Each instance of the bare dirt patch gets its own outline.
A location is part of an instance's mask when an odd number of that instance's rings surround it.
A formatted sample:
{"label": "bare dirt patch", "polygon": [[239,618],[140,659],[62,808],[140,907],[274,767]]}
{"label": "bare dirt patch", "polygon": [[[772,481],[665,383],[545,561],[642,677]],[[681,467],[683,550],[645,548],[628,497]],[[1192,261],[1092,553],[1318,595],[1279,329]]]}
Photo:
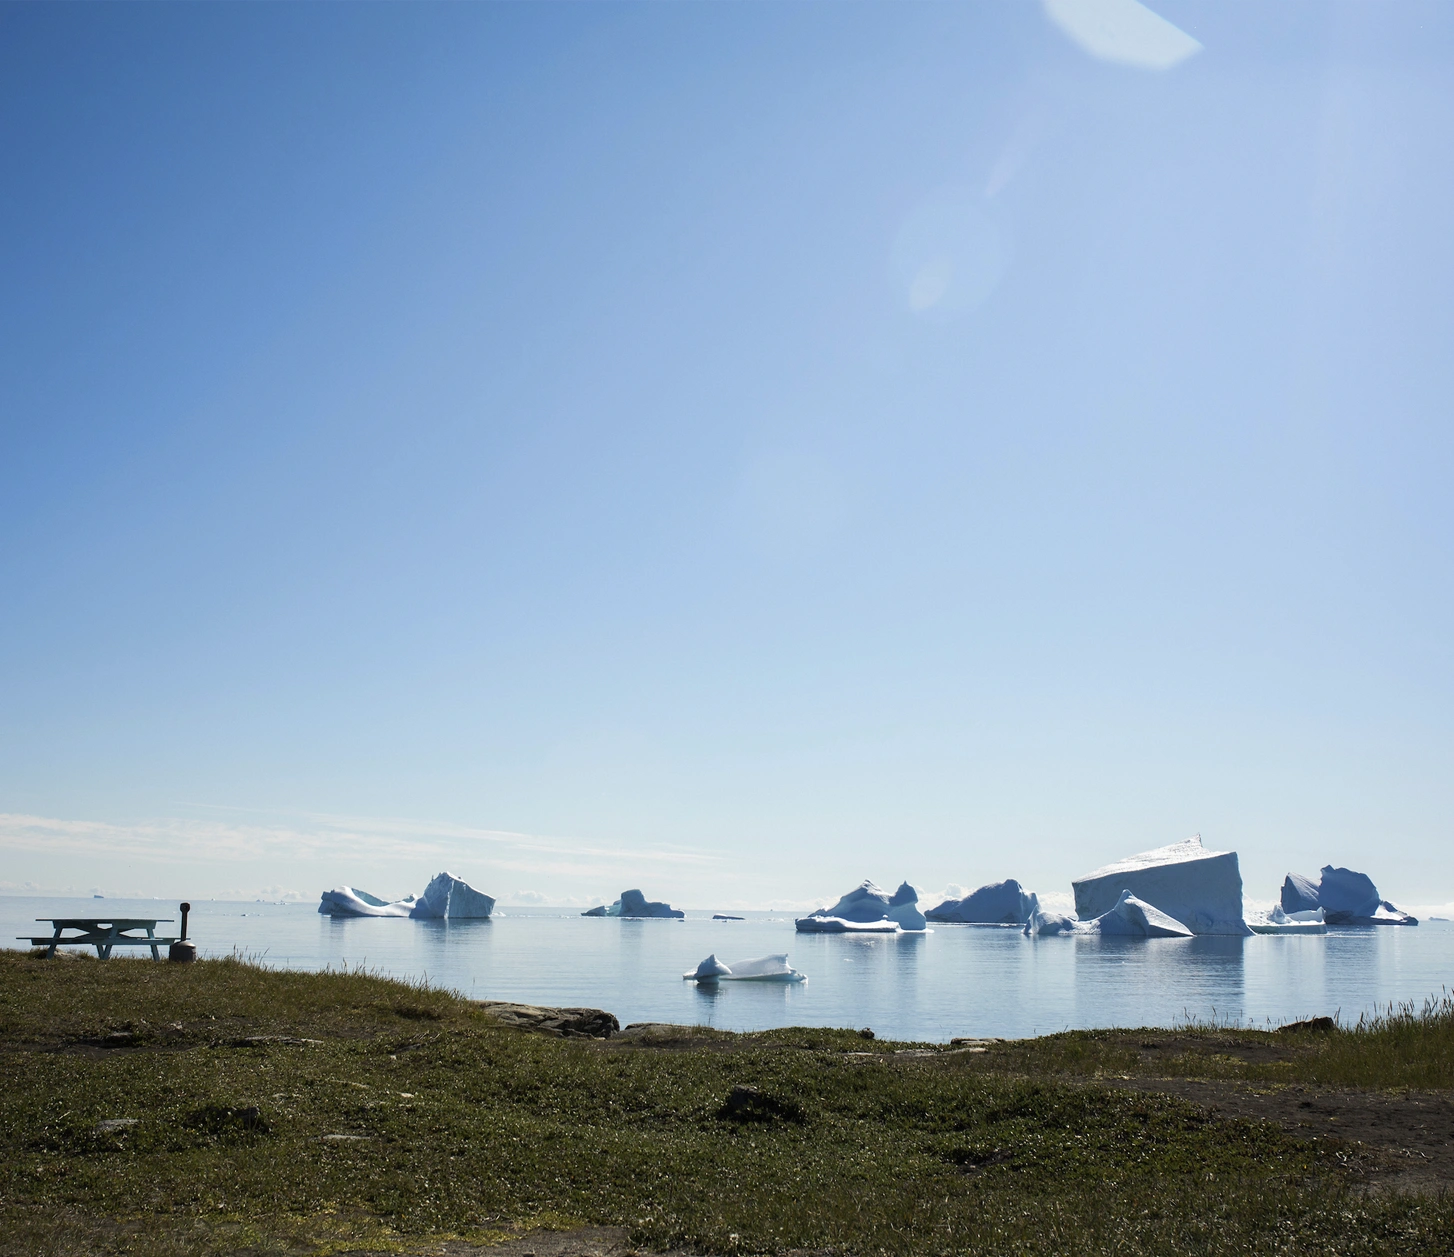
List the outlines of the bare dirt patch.
{"label": "bare dirt patch", "polygon": [[1296,1084],[1275,1086],[1243,1082],[1173,1078],[1103,1079],[1104,1084],[1151,1093],[1168,1094],[1196,1103],[1221,1116],[1274,1122],[1290,1134],[1311,1139],[1330,1139],[1360,1144],[1379,1155],[1359,1168],[1372,1185],[1418,1191],[1436,1191],[1454,1188],[1454,1095],[1434,1092],[1388,1092],[1317,1088]]}
{"label": "bare dirt patch", "polygon": [[[441,1241],[424,1244],[408,1251],[430,1257],[527,1257],[635,1257],[636,1250],[629,1244],[627,1229],[623,1227],[584,1227],[562,1231],[534,1231],[486,1245],[457,1241]],[[356,1257],[398,1257],[398,1253],[362,1252]]]}

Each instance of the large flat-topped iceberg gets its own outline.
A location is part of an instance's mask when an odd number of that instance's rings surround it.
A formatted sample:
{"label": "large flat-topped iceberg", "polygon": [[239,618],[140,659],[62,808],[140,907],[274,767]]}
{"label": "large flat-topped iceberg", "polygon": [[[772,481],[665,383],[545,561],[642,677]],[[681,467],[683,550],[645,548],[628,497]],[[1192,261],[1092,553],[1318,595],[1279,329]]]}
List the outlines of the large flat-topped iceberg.
{"label": "large flat-topped iceberg", "polygon": [[1037,903],[1033,914],[1023,929],[1027,935],[1040,936],[1063,934],[1095,934],[1105,936],[1153,938],[1190,938],[1194,934],[1186,925],[1128,891],[1123,891],[1110,909],[1095,918],[1081,921],[1070,915],[1040,911]]}
{"label": "large flat-topped iceberg", "polygon": [[1198,836],[1173,844],[1145,852],[1103,867],[1072,882],[1077,916],[1083,921],[1098,917],[1115,907],[1124,891],[1151,905],[1198,934],[1247,935],[1251,933],[1243,917],[1241,877],[1236,853],[1207,851]]}
{"label": "large flat-topped iceberg", "polygon": [[1417,925],[1419,921],[1381,898],[1369,875],[1329,865],[1321,869],[1318,883],[1295,873],[1288,873],[1281,891],[1281,908],[1289,914],[1322,909],[1327,924],[1382,924]]}
{"label": "large flat-topped iceberg", "polygon": [[582,913],[582,916],[638,918],[684,919],[685,911],[674,909],[666,902],[647,901],[640,889],[625,890],[611,906],[602,905]]}
{"label": "large flat-topped iceberg", "polygon": [[725,964],[713,954],[703,960],[695,970],[682,974],[685,979],[709,984],[721,981],[754,981],[784,983],[796,983],[806,981],[806,975],[790,967],[786,952]]}
{"label": "large flat-topped iceberg", "polygon": [[[918,891],[905,880],[893,895],[889,895],[870,880],[866,880],[857,887],[843,896],[832,907],[819,909],[796,922],[799,932],[860,932],[845,927],[870,925],[880,927],[871,932],[893,932],[885,924],[908,931],[924,931],[927,925],[926,918],[917,906]],[[828,925],[832,921],[840,922],[840,926]]]}
{"label": "large flat-topped iceberg", "polygon": [[1028,921],[1035,905],[1033,896],[1025,892],[1018,881],[1010,879],[983,886],[960,899],[948,899],[926,912],[926,919],[937,922],[971,924],[1022,925]]}
{"label": "large flat-topped iceberg", "polygon": [[365,891],[347,886],[341,886],[331,890],[323,892],[318,910],[320,914],[344,917],[410,917],[417,901],[413,895],[394,901],[386,901]]}
{"label": "large flat-topped iceberg", "polygon": [[414,904],[409,915],[417,919],[481,919],[490,918],[496,899],[476,890],[467,883],[447,872],[441,872],[429,884],[424,893]]}

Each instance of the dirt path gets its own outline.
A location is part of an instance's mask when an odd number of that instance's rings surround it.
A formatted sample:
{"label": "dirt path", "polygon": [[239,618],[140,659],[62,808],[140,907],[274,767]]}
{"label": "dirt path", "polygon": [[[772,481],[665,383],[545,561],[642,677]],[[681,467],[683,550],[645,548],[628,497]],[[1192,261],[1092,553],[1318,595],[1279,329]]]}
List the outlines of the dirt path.
{"label": "dirt path", "polygon": [[1172,1078],[1103,1080],[1106,1084],[1148,1093],[1169,1094],[1198,1104],[1222,1116],[1272,1121],[1296,1136],[1358,1142],[1379,1155],[1367,1168],[1370,1184],[1392,1188],[1427,1191],[1454,1188],[1454,1097],[1446,1093],[1413,1092],[1399,1093],[1315,1088],[1297,1084],[1271,1087],[1265,1084]]}

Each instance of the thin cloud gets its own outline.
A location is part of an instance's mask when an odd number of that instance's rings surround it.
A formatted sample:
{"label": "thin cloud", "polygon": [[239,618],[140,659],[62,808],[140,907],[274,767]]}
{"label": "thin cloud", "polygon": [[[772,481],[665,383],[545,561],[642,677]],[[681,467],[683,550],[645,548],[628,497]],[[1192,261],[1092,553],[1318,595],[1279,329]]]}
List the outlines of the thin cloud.
{"label": "thin cloud", "polygon": [[308,813],[292,822],[237,822],[200,818],[163,818],[117,823],[0,812],[0,849],[15,852],[104,856],[166,861],[193,856],[216,862],[243,861],[261,858],[299,859],[345,856],[369,859],[445,859],[477,855],[480,844],[491,845],[491,862],[504,869],[526,873],[612,874],[621,864],[646,861],[703,868],[722,862],[719,856],[668,846],[638,848],[599,846],[550,837],[401,818],[347,817]]}

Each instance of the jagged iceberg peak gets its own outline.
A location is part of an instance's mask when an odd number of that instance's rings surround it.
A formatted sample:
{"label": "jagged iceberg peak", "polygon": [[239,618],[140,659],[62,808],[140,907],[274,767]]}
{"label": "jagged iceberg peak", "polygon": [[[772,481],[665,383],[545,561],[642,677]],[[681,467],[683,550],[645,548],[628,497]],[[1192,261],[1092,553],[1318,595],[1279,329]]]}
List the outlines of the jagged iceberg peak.
{"label": "jagged iceberg peak", "polygon": [[1033,936],[1064,934],[1094,934],[1117,937],[1164,938],[1189,938],[1194,934],[1186,925],[1128,891],[1123,891],[1113,906],[1103,914],[1088,920],[1081,920],[1072,915],[1040,911],[1036,902],[1034,913],[1024,927],[1024,933]]}
{"label": "jagged iceberg peak", "polygon": [[344,917],[409,917],[416,903],[415,896],[409,895],[398,901],[388,901],[364,891],[348,886],[341,886],[322,893],[318,910],[320,914]]}
{"label": "jagged iceberg peak", "polygon": [[1199,835],[1108,864],[1072,882],[1077,916],[1082,922],[1100,917],[1116,906],[1123,891],[1130,891],[1138,899],[1153,906],[1196,934],[1247,935],[1251,933],[1243,917],[1242,884],[1237,853],[1206,850]]}
{"label": "jagged iceberg peak", "polygon": [[700,963],[697,969],[683,974],[683,978],[701,983],[714,983],[720,981],[753,981],[791,983],[806,981],[806,975],[790,967],[786,952],[746,960],[733,962],[730,966],[719,961],[714,953]]}
{"label": "jagged iceberg peak", "polygon": [[409,915],[417,919],[489,919],[495,905],[495,899],[475,889],[466,882],[446,871],[439,874],[430,882],[424,893],[415,904]]}
{"label": "jagged iceberg peak", "polygon": [[1417,919],[1403,912],[1381,897],[1371,878],[1366,874],[1328,864],[1321,869],[1318,883],[1296,873],[1288,873],[1281,890],[1280,905],[1285,912],[1298,913],[1322,908],[1327,924],[1387,924],[1418,925]]}
{"label": "jagged iceberg peak", "polygon": [[832,919],[849,924],[865,925],[888,921],[907,931],[923,931],[927,926],[927,920],[917,907],[918,891],[905,880],[891,896],[867,878],[858,887],[844,895],[830,908],[820,908],[798,923],[801,932],[848,932],[817,928],[811,925],[805,926],[803,921]]}
{"label": "jagged iceberg peak", "polygon": [[640,889],[624,890],[619,898],[609,907],[603,905],[583,912],[583,916],[603,917],[684,919],[685,911],[674,909],[666,902],[647,901]]}
{"label": "jagged iceberg peak", "polygon": [[1016,879],[1007,880],[982,886],[959,899],[947,899],[924,914],[929,921],[966,924],[1007,925],[1024,925],[1037,905],[1034,896],[1024,891]]}

